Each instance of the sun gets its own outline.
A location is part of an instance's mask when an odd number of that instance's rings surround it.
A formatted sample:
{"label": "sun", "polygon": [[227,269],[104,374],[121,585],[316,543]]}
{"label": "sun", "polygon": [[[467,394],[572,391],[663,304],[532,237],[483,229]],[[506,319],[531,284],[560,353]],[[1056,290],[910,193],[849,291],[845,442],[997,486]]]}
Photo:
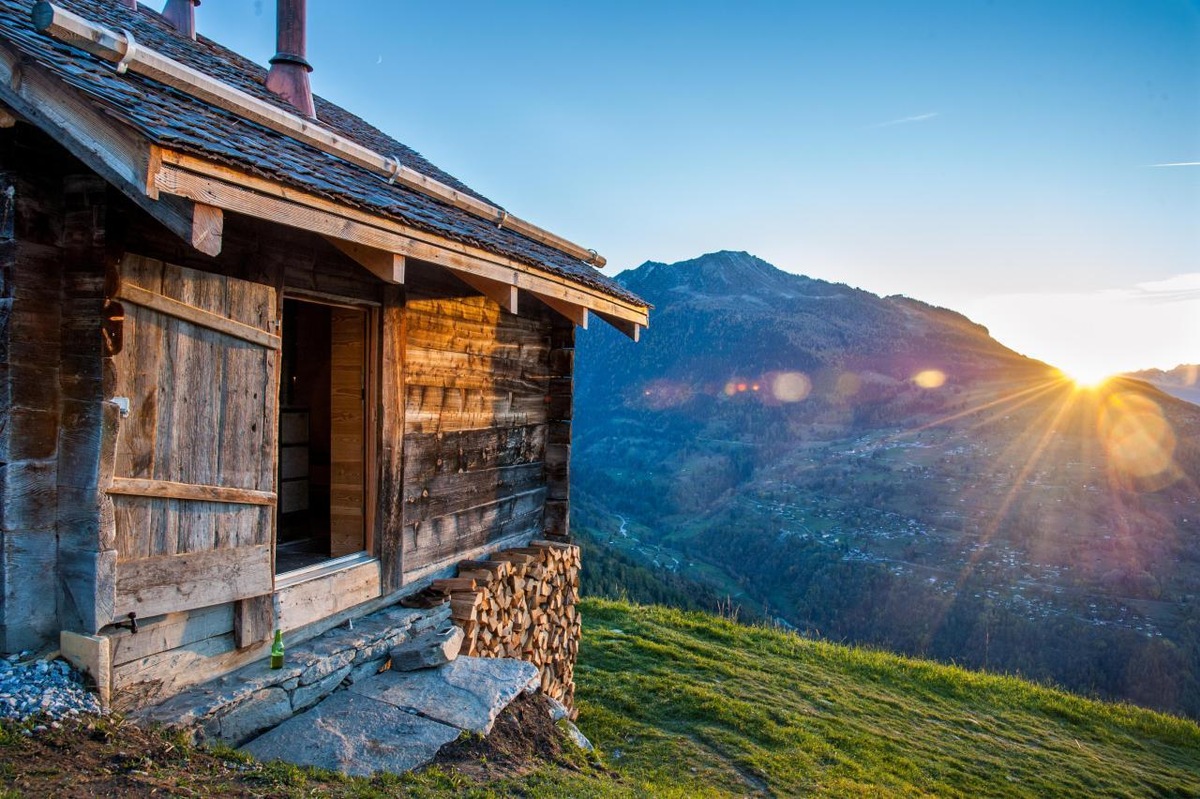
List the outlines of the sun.
{"label": "sun", "polygon": [[1064,375],[1074,383],[1076,387],[1083,389],[1094,388],[1099,386],[1115,376],[1115,372],[1096,366],[1079,366],[1070,368],[1060,368]]}

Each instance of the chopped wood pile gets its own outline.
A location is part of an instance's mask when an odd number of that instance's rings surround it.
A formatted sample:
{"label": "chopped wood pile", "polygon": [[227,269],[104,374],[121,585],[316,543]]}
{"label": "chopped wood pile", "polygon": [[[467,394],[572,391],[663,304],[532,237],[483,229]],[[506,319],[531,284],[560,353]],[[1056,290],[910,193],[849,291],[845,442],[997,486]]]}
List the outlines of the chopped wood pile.
{"label": "chopped wood pile", "polygon": [[574,687],[573,674],[581,628],[581,618],[575,607],[579,597],[580,550],[578,546],[545,540],[534,540],[530,546],[496,552],[488,560],[460,562],[458,577],[434,582],[433,589],[450,594],[451,616],[465,632],[461,653],[472,656],[517,658],[531,662],[541,670],[541,691],[573,710]]}

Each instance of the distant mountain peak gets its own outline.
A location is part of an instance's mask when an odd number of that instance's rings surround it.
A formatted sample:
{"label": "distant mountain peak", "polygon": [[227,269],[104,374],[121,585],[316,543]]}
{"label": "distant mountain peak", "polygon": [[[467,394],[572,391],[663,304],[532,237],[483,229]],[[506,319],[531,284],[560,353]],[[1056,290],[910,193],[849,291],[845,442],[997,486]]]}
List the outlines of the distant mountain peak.
{"label": "distant mountain peak", "polygon": [[774,296],[790,297],[803,290],[805,284],[820,283],[804,276],[783,271],[766,261],[745,251],[721,250],[671,264],[653,261],[648,261],[617,276],[617,280],[631,290],[650,299],[682,294],[760,298]]}

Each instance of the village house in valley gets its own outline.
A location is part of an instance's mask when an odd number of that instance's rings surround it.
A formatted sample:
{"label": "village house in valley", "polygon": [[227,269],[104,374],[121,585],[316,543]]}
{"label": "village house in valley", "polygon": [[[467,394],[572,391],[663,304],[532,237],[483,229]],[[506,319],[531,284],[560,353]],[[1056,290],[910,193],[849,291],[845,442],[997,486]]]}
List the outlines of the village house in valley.
{"label": "village house in valley", "polygon": [[[391,605],[440,579],[473,650],[549,663],[559,649],[573,660],[577,550],[567,545],[574,330],[597,318],[635,338],[647,323],[648,305],[599,273],[603,258],[506,212],[362,120],[310,93],[302,0],[280,0],[278,52],[269,71],[195,33],[195,0],[168,0],[161,14],[131,0],[0,0],[0,540],[0,650],[64,650],[118,707],[137,708],[264,658],[278,627],[291,647]],[[354,653],[321,678],[347,673]]]}

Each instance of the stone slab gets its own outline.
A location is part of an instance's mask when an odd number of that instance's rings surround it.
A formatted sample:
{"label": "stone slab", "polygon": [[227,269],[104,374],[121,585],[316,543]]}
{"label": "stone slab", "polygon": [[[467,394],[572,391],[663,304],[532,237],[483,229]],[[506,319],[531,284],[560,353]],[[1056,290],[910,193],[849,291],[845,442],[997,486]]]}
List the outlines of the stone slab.
{"label": "stone slab", "polygon": [[346,691],[375,699],[460,729],[484,735],[490,732],[497,715],[519,694],[539,678],[539,672],[532,663],[511,659],[460,656],[450,663],[437,668],[411,672],[384,672],[351,685]]}
{"label": "stone slab", "polygon": [[377,772],[401,773],[420,766],[432,759],[443,745],[458,738],[461,730],[404,711],[393,705],[347,691],[334,694],[310,710],[289,720],[247,744],[242,748],[260,761],[281,760],[293,764],[319,767],[355,776],[368,776]]}
{"label": "stone slab", "polygon": [[290,699],[287,693],[280,688],[272,687],[256,692],[231,711],[223,715],[219,720],[219,732],[214,736],[235,745],[242,743],[265,729],[273,727],[291,716],[292,710]]}
{"label": "stone slab", "polygon": [[464,637],[463,629],[450,622],[446,627],[425,631],[391,649],[389,655],[392,671],[410,671],[441,666],[452,661],[458,656]]}

